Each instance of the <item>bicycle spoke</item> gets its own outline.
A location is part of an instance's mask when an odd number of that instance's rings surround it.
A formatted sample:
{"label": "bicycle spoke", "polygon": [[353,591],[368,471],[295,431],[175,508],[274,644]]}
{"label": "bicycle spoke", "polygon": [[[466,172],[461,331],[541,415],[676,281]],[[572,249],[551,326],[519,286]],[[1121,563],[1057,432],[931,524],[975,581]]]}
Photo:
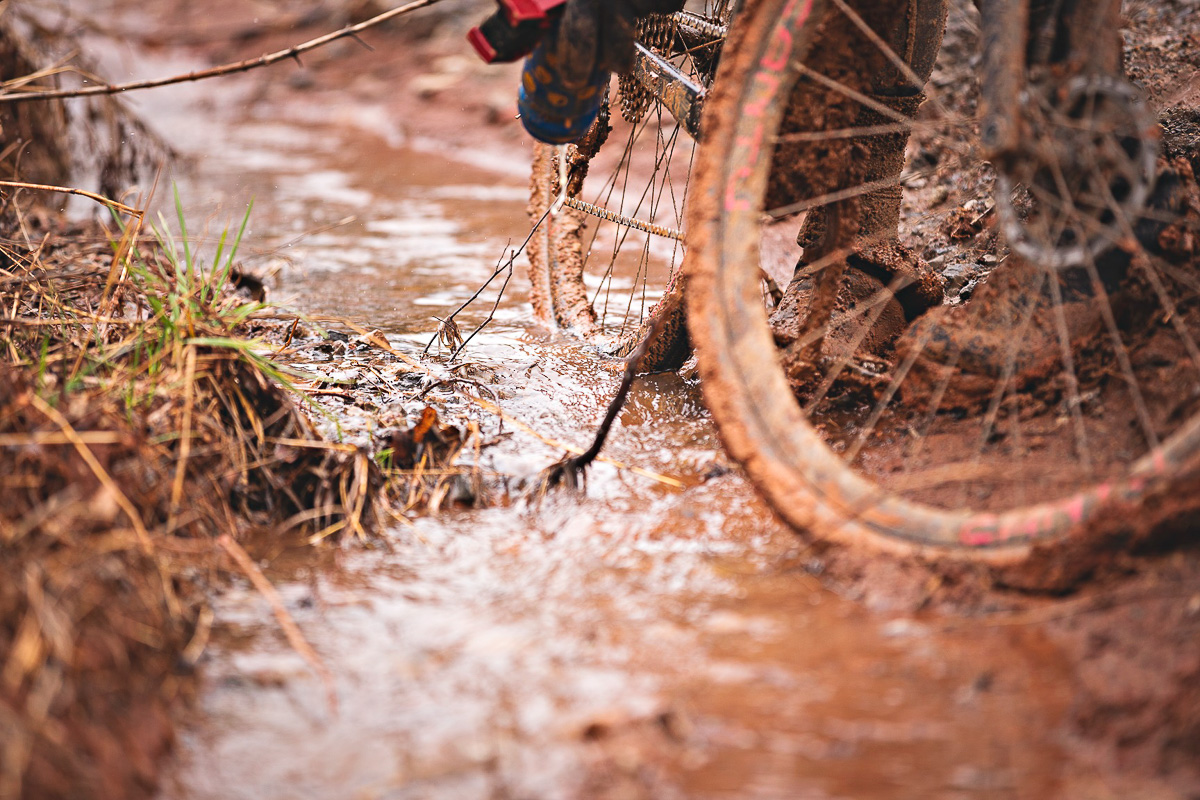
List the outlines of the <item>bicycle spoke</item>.
{"label": "bicycle spoke", "polygon": [[1093,290],[1099,301],[1100,310],[1111,341],[1122,373],[1127,383],[1139,423],[1151,451],[1158,449],[1160,441],[1154,429],[1146,403],[1138,382],[1127,350],[1112,310],[1108,293],[1104,286],[1094,259],[1089,255],[1086,266]]}
{"label": "bicycle spoke", "polygon": [[[1150,450],[1156,450],[1159,445],[1159,439],[1155,431],[1127,349],[1112,310],[1110,298],[1101,278],[1094,254],[1090,248],[1085,247],[1083,251],[1088,278],[1091,282],[1094,300],[1097,304],[1123,376],[1127,384],[1139,423]],[[1055,181],[1060,187],[1060,196],[1064,205],[1074,211],[1073,220],[1089,220],[1088,216],[1079,212],[1074,206],[1071,193],[1061,190],[1067,184],[1060,165],[1056,160],[1050,163]]]}
{"label": "bicycle spoke", "polygon": [[[895,297],[896,293],[911,285],[912,278],[902,275],[897,275],[888,286],[878,291],[870,298],[855,304],[855,309],[866,315],[866,319],[859,323],[857,331],[850,340],[843,354],[836,359],[804,408],[806,416],[811,415],[816,406],[823,400],[841,375],[858,353],[864,341],[887,308],[887,302]],[[833,317],[827,325],[826,333],[856,319],[860,314],[852,318],[848,312]]]}
{"label": "bicycle spoke", "polygon": [[929,100],[940,116],[948,114],[947,108],[942,102],[934,85],[918,76],[906,60],[899,56],[885,40],[864,21],[862,17],[843,0],[833,0],[834,5],[863,33],[888,60],[893,66],[899,69],[911,86],[918,89],[925,88]]}
{"label": "bicycle spoke", "polygon": [[888,406],[895,397],[896,393],[929,342],[929,338],[926,334],[922,338],[896,370],[881,398],[875,405],[866,423],[859,432],[854,442],[845,455],[846,462],[851,464],[855,462],[881,419]]}
{"label": "bicycle spoke", "polygon": [[[1033,318],[1036,307],[1036,302],[1029,302],[1028,307],[1017,320],[1015,308],[1011,309],[1013,316],[1011,321],[1017,323],[1012,329],[1012,334],[1005,339],[1006,350],[1004,367],[991,398],[983,420],[983,428],[974,451],[972,466],[976,468],[980,465],[984,452],[992,436],[1003,400],[1009,390],[1015,374],[1018,349]],[[1027,296],[1036,297],[1041,291],[1045,281],[1049,278],[1049,273],[1041,272],[1041,279]],[[962,502],[966,505],[965,494]]]}
{"label": "bicycle spoke", "polygon": [[[816,131],[799,131],[780,134],[772,139],[774,144],[789,143],[821,142],[842,139],[853,139],[908,132],[919,133],[935,130],[945,127],[947,123],[946,119],[928,121],[914,120],[909,122],[847,127]],[[973,124],[975,120],[957,119],[957,123],[965,129]]]}
{"label": "bicycle spoke", "polygon": [[905,173],[895,176],[874,181],[859,183],[854,186],[830,191],[826,193],[782,206],[771,208],[765,211],[766,215],[777,219],[866,195],[879,190],[901,185],[916,178],[928,178],[934,176],[939,170],[936,166]]}
{"label": "bicycle spoke", "polygon": [[[1200,375],[1200,350],[1195,339],[1185,325],[1175,302],[1167,291],[1149,256],[1139,245],[1131,263],[1142,270],[1164,310],[1166,319],[1172,326],[1188,354],[1193,365]],[[1107,183],[1101,183],[1108,203],[1123,231],[1125,238],[1132,242],[1137,242],[1137,236],[1124,209],[1112,194]]]}
{"label": "bicycle spoke", "polygon": [[[925,446],[928,441],[934,424],[937,419],[950,384],[958,372],[958,366],[961,359],[961,351],[956,351],[940,370],[942,374],[935,385],[926,411],[915,437],[915,444],[906,449],[904,460],[906,474],[913,471],[906,466],[915,461],[922,455]],[[918,358],[929,342],[932,334],[925,334],[918,342]]]}
{"label": "bicycle spoke", "polygon": [[1067,385],[1067,401],[1077,444],[1077,452],[1085,472],[1090,475],[1092,471],[1092,456],[1082,412],[1082,402],[1074,358],[1059,281],[1054,277],[1049,282],[1057,340],[1059,345],[1064,379]]}

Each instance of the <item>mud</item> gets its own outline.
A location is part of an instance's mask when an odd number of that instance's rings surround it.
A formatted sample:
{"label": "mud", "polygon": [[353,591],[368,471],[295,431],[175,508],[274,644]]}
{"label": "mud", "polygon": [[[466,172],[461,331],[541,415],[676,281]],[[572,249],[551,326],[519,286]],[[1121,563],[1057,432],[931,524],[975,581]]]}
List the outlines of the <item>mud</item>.
{"label": "mud", "polygon": [[[968,567],[933,570],[918,562],[868,558],[800,538],[777,523],[723,457],[693,380],[665,374],[639,381],[607,451],[613,458],[679,479],[682,489],[602,463],[591,473],[586,495],[553,493],[541,502],[401,520],[370,547],[276,550],[261,555],[287,606],[334,676],[340,711],[330,712],[321,683],[285,642],[265,601],[247,584],[218,596],[213,643],[200,663],[203,691],[183,726],[162,798],[299,797],[854,797],[1188,797],[1197,794],[1200,562],[1194,549],[1119,551],[1066,599],[991,587]],[[414,358],[435,335],[437,320],[470,297],[513,243],[524,240],[528,150],[510,120],[513,73],[471,66],[459,37],[469,18],[449,16],[420,41],[395,31],[364,37],[375,53],[351,45],[293,67],[137,97],[140,110],[187,159],[176,175],[194,214],[215,216],[255,201],[248,266],[264,273],[271,297],[308,314],[351,318]],[[448,421],[473,420],[496,445],[480,455],[488,471],[515,484],[562,455],[546,438],[584,445],[617,379],[595,352],[532,326],[522,281],[513,279],[491,324],[464,353],[470,377],[497,394],[507,425],[442,385],[428,395]],[[157,74],[257,52],[323,29],[274,30],[246,45],[228,44],[228,31],[271,19],[269,10],[211,1],[152,10],[96,1],[87,11],[147,34],[144,41],[99,39],[110,76]],[[415,422],[423,407],[404,399],[399,384],[426,380],[378,348],[351,346],[319,355],[326,369],[376,392],[369,407],[326,396],[321,428],[356,442],[397,421]],[[474,305],[458,321],[465,330],[486,319],[488,308]],[[193,50],[173,43],[186,32]]]}
{"label": "mud", "polygon": [[[536,146],[531,171],[529,218],[536,221],[547,220],[533,235],[527,248],[530,271],[530,300],[536,319],[548,328],[564,330],[586,340],[602,337],[602,330],[583,283],[584,255],[577,247],[571,247],[569,242],[580,237],[580,229],[586,224],[586,215],[577,209],[564,207],[558,210],[552,221],[548,218],[560,195],[558,148],[551,146]],[[568,178],[569,191],[572,186],[576,197],[579,193],[588,162],[576,153],[571,165],[579,164],[584,175]],[[588,137],[606,138],[608,129],[607,119],[601,115]],[[531,265],[541,265],[541,271]]]}

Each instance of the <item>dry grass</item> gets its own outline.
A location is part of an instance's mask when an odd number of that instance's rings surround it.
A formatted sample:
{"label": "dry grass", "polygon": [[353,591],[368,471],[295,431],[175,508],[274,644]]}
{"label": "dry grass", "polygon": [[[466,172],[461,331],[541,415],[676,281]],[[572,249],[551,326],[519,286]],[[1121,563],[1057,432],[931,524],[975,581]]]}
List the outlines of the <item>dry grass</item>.
{"label": "dry grass", "polygon": [[205,589],[244,567],[239,540],[252,550],[255,532],[320,539],[368,535],[375,526],[384,478],[366,451],[322,441],[287,389],[290,377],[265,356],[262,343],[237,338],[240,324],[261,307],[238,297],[229,286],[238,237],[223,237],[211,259],[202,262],[186,237],[144,236],[137,214],[127,229],[46,230],[11,224],[12,238],[0,241],[0,736],[0,797],[111,797],[150,794],[158,758],[173,738],[169,711],[190,692],[190,670],[202,652],[212,618],[204,603]]}

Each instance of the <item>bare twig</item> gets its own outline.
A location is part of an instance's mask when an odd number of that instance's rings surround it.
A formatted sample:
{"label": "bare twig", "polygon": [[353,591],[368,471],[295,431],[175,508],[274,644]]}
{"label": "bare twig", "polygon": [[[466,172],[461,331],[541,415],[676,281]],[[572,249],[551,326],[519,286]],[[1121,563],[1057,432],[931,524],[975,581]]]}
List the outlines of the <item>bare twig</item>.
{"label": "bare twig", "polygon": [[624,405],[637,374],[637,370],[653,342],[657,340],[670,314],[666,309],[661,309],[652,318],[648,331],[635,350],[628,356],[622,380],[616,395],[609,405],[592,443],[586,451],[563,459],[545,471],[542,482],[545,487],[552,487],[564,483],[573,489],[578,487],[583,480],[587,469],[598,457],[617,417]]}
{"label": "bare twig", "polygon": [[436,3],[441,0],[414,0],[407,4],[380,14],[370,19],[274,53],[213,68],[165,78],[130,82],[122,84],[107,84],[75,89],[68,89],[14,93],[0,93],[0,103],[16,103],[30,101],[117,94],[129,91],[155,88],[244,72],[261,67],[269,66],[285,60],[299,61],[301,55],[343,38],[358,38],[358,34],[368,29]]}
{"label": "bare twig", "polygon": [[507,264],[507,273],[494,302],[486,317],[458,346],[451,355],[451,360],[456,359],[473,339],[487,326],[492,322],[507,288],[513,276],[513,263],[517,254],[515,251]]}
{"label": "bare twig", "polygon": [[[458,357],[465,348],[492,320],[512,276],[516,258],[524,251],[550,212],[547,210],[539,221],[532,229],[520,247],[511,251],[507,258],[502,254],[492,274],[476,291],[471,297],[464,302],[442,322],[443,326],[454,322],[458,314],[474,303],[492,282],[503,273],[507,274],[488,317],[454,350],[450,357],[451,361]],[[425,347],[422,355],[428,355],[430,349],[439,339],[436,335]]]}
{"label": "bare twig", "polygon": [[[140,210],[91,192],[74,188],[51,185],[9,181],[0,181],[0,186],[18,189],[26,189],[40,191],[45,191],[80,196],[93,200],[110,208],[130,215],[139,218],[143,216],[144,212]],[[8,96],[0,94],[0,101],[8,100]]]}

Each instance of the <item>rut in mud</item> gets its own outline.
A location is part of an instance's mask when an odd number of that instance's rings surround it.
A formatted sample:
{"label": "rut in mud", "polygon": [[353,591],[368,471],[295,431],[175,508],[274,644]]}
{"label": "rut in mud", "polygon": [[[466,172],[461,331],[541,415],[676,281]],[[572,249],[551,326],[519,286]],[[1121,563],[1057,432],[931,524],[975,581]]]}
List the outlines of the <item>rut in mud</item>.
{"label": "rut in mud", "polygon": [[[517,485],[562,455],[561,444],[585,445],[618,377],[594,351],[532,325],[519,267],[489,325],[453,366],[433,358],[413,367],[446,315],[470,298],[525,234],[529,149],[511,123],[514,73],[472,65],[460,40],[469,15],[446,14],[414,40],[402,28],[366,37],[374,55],[353,44],[290,68],[129,98],[183,158],[177,176],[189,219],[225,219],[253,196],[256,206],[241,261],[264,278],[272,301],[337,333],[324,341],[297,329],[288,359],[330,380],[313,382],[314,424],[327,438],[374,449],[420,429],[425,408],[437,407],[440,422],[479,436],[461,449],[465,480],[430,484],[440,513],[393,519],[370,543],[311,547],[266,536],[246,543],[331,675],[340,706],[332,713],[321,678],[288,642],[267,599],[240,576],[213,597],[212,641],[198,654],[199,689],[191,710],[162,721],[161,738],[178,737],[158,792],[162,798],[297,797],[1124,797],[1189,797],[1198,790],[1200,570],[1186,529],[1169,548],[1116,549],[1064,599],[997,589],[971,566],[875,558],[799,538],[777,522],[722,453],[692,377],[661,374],[638,381],[605,454],[643,473],[601,462],[591,473],[586,495],[552,493],[538,506],[517,501]],[[185,70],[282,46],[325,28],[292,30],[294,19],[213,0],[172,9],[99,2],[86,8],[147,36],[114,42],[97,29],[88,35],[113,79]],[[465,333],[488,317],[493,293],[457,319]],[[493,507],[475,509],[473,474],[483,476]],[[247,44],[230,43],[229,31],[256,31]]]}

